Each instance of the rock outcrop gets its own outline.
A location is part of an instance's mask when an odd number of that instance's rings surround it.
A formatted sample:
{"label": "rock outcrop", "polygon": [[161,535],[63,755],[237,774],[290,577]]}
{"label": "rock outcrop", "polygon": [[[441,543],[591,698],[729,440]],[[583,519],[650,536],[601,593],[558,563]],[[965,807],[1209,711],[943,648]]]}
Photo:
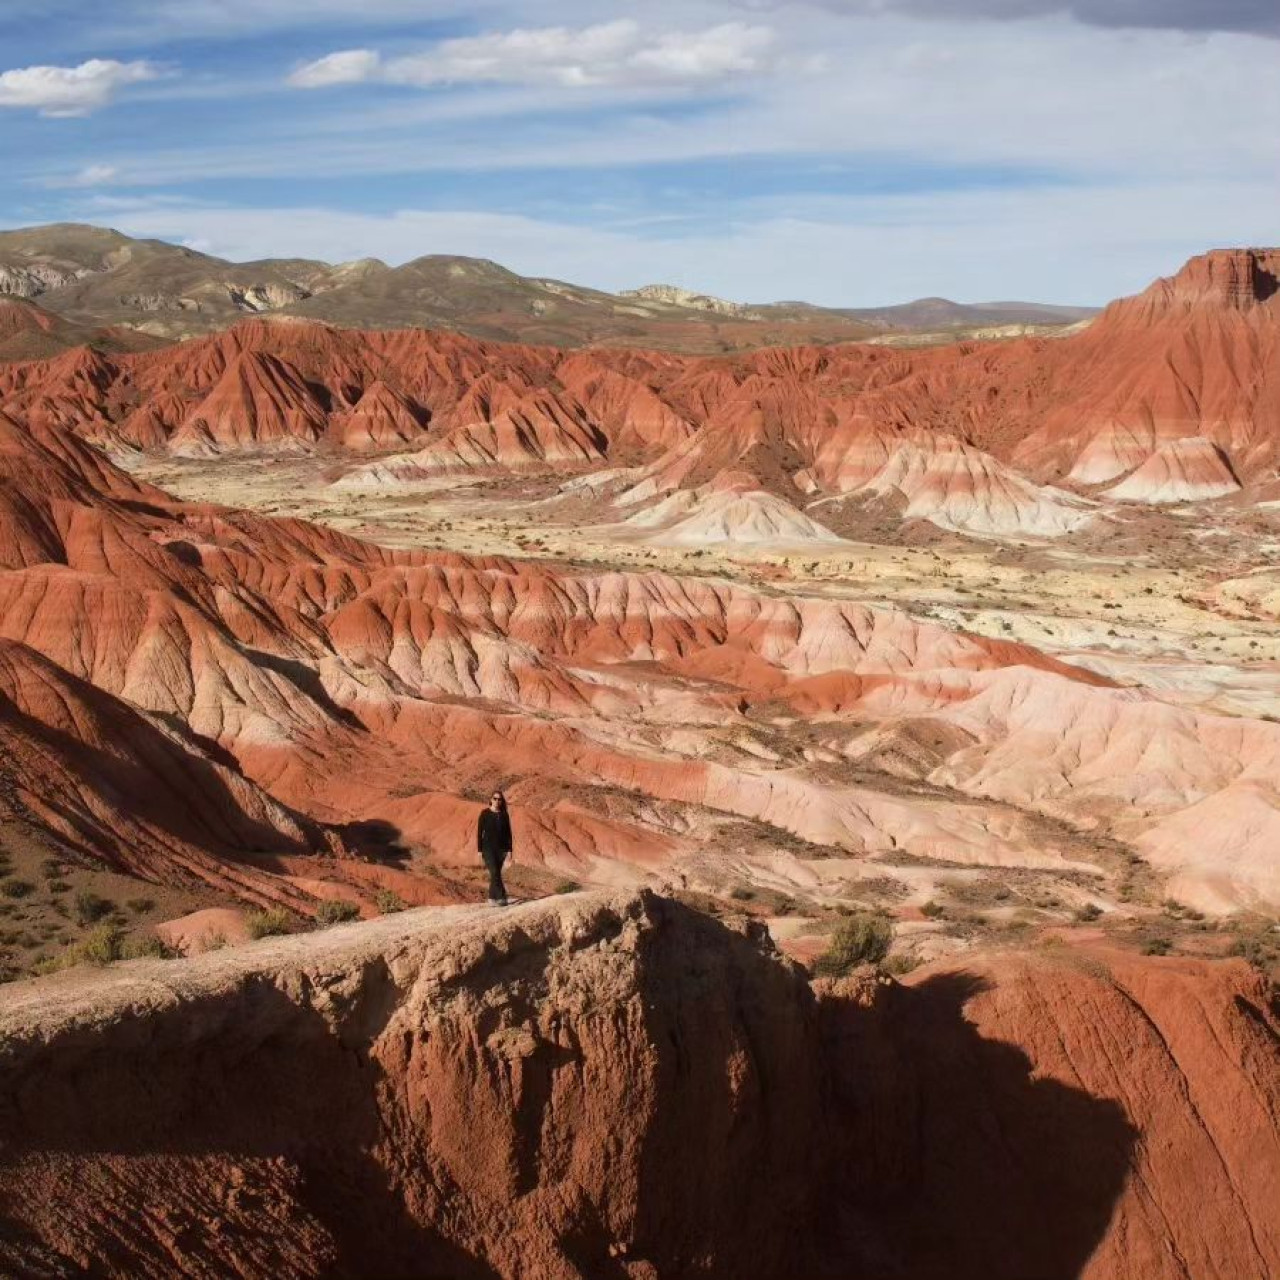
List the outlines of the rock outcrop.
{"label": "rock outcrop", "polygon": [[147,961],[9,987],[0,1000],[0,1268],[31,1277],[430,1277],[559,1280],[690,1275],[835,1280],[1238,1280],[1280,1268],[1277,1025],[1259,981],[1242,966],[1097,957],[1086,963],[1012,956],[913,975],[907,986],[854,980],[813,991],[758,933],[722,925],[665,899],[571,895],[497,914],[483,907],[411,914],[174,962]]}

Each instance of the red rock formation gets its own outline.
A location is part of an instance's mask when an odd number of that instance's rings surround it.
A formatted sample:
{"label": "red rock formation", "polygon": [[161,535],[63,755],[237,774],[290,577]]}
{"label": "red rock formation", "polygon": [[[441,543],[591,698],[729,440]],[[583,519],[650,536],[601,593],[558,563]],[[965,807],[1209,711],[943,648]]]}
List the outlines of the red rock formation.
{"label": "red rock formation", "polygon": [[850,982],[814,993],[761,939],[650,896],[562,898],[495,916],[482,908],[400,917],[168,963],[152,961],[10,988],[0,1000],[0,1266],[19,1274],[318,1276],[656,1277],[674,1275],[937,1280],[1223,1280],[1272,1274],[1280,1264],[1274,1205],[1280,1185],[1278,1026],[1258,980],[1241,965],[1007,957],[913,975],[909,987]]}
{"label": "red rock formation", "polygon": [[722,360],[605,350],[579,353],[501,345],[419,330],[367,335],[310,324],[254,322],[168,351],[113,359],[82,354],[0,371],[0,406],[28,421],[65,425],[98,442],[186,450],[312,448],[323,438],[362,449],[414,442],[418,405],[431,416],[423,448],[378,468],[373,483],[459,468],[601,466],[605,460],[648,463],[635,479],[658,491],[701,488],[729,468],[741,484],[795,500],[799,487],[828,495],[901,492],[913,517],[976,533],[1062,533],[1086,518],[1070,498],[1041,487],[1046,481],[1089,486],[1118,481],[1184,440],[1204,439],[1222,455],[1222,467],[1248,485],[1271,474],[1280,456],[1280,384],[1275,377],[1280,330],[1275,250],[1210,253],[1136,298],[1116,303],[1084,332],[1065,340],[956,345],[908,352],[868,346],[761,351]]}
{"label": "red rock formation", "polygon": [[[1271,806],[1280,765],[1280,728],[1170,707],[1019,646],[957,634],[901,615],[834,600],[782,600],[721,584],[649,575],[556,572],[544,566],[385,551],[315,526],[175,503],[132,479],[66,431],[0,422],[1,636],[35,651],[67,673],[146,714],[169,718],[221,752],[275,800],[321,823],[390,822],[438,866],[470,865],[465,797],[504,779],[513,784],[526,857],[562,874],[636,878],[719,839],[714,812],[867,858],[898,851],[964,862],[1075,866],[1077,857],[1030,826],[1015,806],[1143,844],[1190,900],[1207,910],[1280,900],[1256,811],[1218,823],[1219,834],[1247,853],[1208,866],[1193,812],[1209,799],[1225,804],[1250,786]],[[726,723],[750,739],[780,714],[827,719],[832,759],[859,755],[869,725],[890,736],[906,716],[944,726],[942,748],[919,761],[920,780],[951,792],[925,805],[814,777],[684,740]],[[650,808],[656,802],[684,815],[671,827]]]}
{"label": "red rock formation", "polygon": [[328,430],[330,440],[340,448],[356,451],[385,449],[414,442],[424,433],[425,413],[413,404],[404,396],[379,379],[370,385],[351,409],[332,418]]}

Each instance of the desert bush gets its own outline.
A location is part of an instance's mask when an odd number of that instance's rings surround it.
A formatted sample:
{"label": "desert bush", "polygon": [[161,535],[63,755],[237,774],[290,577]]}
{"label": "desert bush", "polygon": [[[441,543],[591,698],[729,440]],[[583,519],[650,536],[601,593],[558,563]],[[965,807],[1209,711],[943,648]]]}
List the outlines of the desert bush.
{"label": "desert bush", "polygon": [[1102,909],[1095,903],[1090,902],[1082,906],[1074,913],[1074,917],[1077,922],[1084,923],[1092,922],[1098,920],[1103,914]]}
{"label": "desert bush", "polygon": [[101,920],[113,911],[113,904],[108,900],[90,891],[85,890],[77,893],[74,900],[74,907],[77,920],[83,925],[93,924]]}
{"label": "desert bush", "polygon": [[929,919],[939,919],[945,916],[946,912],[946,908],[941,904],[933,900],[924,903],[920,909],[923,915]]}
{"label": "desert bush", "polygon": [[316,911],[316,920],[323,925],[332,925],[351,921],[359,918],[359,907],[354,903],[340,899],[327,899],[322,901]]}
{"label": "desert bush", "polygon": [[1142,954],[1149,956],[1164,956],[1170,954],[1173,948],[1171,940],[1162,936],[1149,939],[1142,947]]}
{"label": "desert bush", "polygon": [[124,944],[122,959],[150,958],[169,959],[175,958],[179,954],[166,944],[153,932],[129,937]]}
{"label": "desert bush", "polygon": [[299,923],[298,918],[284,908],[271,908],[248,913],[244,921],[250,937],[255,940],[271,936],[283,935],[295,932]]}
{"label": "desert bush", "polygon": [[50,894],[59,895],[69,892],[71,887],[67,881],[59,879],[53,879],[46,882],[46,888]]}
{"label": "desert bush", "polygon": [[887,917],[869,912],[862,912],[840,921],[832,935],[827,950],[819,959],[814,971],[822,976],[843,976],[862,964],[878,964],[885,959],[892,944],[892,926]]}
{"label": "desert bush", "polygon": [[578,892],[582,887],[580,883],[572,879],[566,879],[557,883],[555,890],[555,894],[568,894]]}
{"label": "desert bush", "polygon": [[130,898],[126,904],[129,910],[138,915],[143,915],[153,910],[155,906],[155,900],[146,897]]}
{"label": "desert bush", "polygon": [[406,909],[407,903],[393,890],[384,887],[378,891],[375,897],[375,904],[381,914],[390,914],[400,912]]}
{"label": "desert bush", "polygon": [[35,886],[32,882],[15,878],[10,878],[0,882],[0,892],[10,899],[19,899],[28,897],[34,892]]}
{"label": "desert bush", "polygon": [[752,901],[755,897],[755,893],[751,889],[739,886],[730,890],[729,895],[730,899],[737,901]]}
{"label": "desert bush", "polygon": [[47,881],[59,879],[62,875],[64,870],[63,865],[57,858],[47,858],[41,862],[41,875]]}
{"label": "desert bush", "polygon": [[107,965],[123,958],[125,940],[123,932],[115,925],[103,924],[93,929],[67,953],[67,963],[72,964],[89,964],[99,966]]}
{"label": "desert bush", "polygon": [[1237,936],[1231,945],[1228,954],[1232,956],[1241,958],[1259,970],[1265,972],[1280,959],[1280,946],[1261,936],[1249,934],[1242,934]]}
{"label": "desert bush", "polygon": [[907,952],[890,956],[884,961],[883,968],[885,972],[895,976],[902,976],[917,968],[921,962],[919,957],[913,952]]}

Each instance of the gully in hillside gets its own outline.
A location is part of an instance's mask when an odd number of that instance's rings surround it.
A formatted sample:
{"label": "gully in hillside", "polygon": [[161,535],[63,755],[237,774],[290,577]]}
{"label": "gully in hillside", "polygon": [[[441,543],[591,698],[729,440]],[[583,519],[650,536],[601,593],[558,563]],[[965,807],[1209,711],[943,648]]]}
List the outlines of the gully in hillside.
{"label": "gully in hillside", "polygon": [[491,903],[504,906],[509,903],[502,877],[502,866],[512,852],[512,838],[511,825],[504,794],[499,790],[495,790],[490,799],[488,806],[480,812],[477,823],[477,849],[489,874],[488,898]]}

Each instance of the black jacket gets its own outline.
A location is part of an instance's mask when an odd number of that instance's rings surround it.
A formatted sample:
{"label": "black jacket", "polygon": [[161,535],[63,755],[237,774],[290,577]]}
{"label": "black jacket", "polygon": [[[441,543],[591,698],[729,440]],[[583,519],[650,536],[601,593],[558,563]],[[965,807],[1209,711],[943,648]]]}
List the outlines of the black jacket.
{"label": "black jacket", "polygon": [[480,812],[477,824],[477,851],[483,855],[501,856],[510,854],[512,847],[512,836],[509,816],[505,809],[495,813],[487,807]]}

